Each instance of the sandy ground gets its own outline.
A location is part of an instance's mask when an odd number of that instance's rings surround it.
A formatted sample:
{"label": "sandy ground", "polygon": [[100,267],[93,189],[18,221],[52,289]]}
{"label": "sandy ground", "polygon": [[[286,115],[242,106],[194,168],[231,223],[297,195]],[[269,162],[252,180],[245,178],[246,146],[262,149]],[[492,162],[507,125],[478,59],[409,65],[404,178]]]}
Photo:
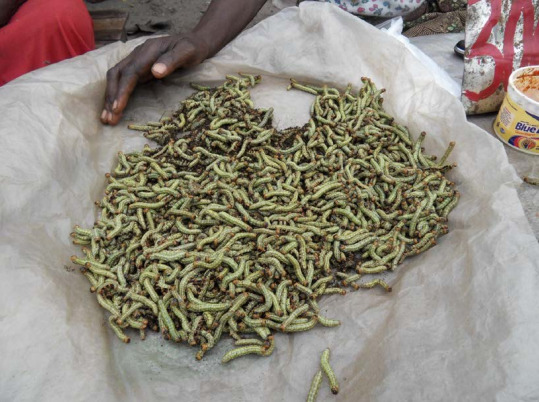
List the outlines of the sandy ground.
{"label": "sandy ground", "polygon": [[[127,22],[126,29],[129,38],[145,34],[149,34],[154,32],[165,33],[181,33],[186,32],[193,28],[207,8],[211,0],[106,0],[100,3],[94,4],[87,3],[88,10],[97,10],[120,9],[129,12],[129,17]],[[273,6],[271,1],[267,1],[256,17],[248,26],[251,26],[280,10]]]}

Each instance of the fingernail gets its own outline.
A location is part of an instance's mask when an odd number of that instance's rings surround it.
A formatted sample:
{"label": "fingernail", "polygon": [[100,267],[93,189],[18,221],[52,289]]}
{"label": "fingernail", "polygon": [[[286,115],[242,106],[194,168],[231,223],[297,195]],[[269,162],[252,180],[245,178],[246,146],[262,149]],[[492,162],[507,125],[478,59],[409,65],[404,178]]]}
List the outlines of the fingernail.
{"label": "fingernail", "polygon": [[166,71],[166,65],[162,63],[157,63],[153,65],[152,70],[154,72],[158,74],[164,74]]}
{"label": "fingernail", "polygon": [[105,120],[107,116],[107,111],[104,109],[102,112],[101,116],[101,120]]}
{"label": "fingernail", "polygon": [[113,116],[111,112],[108,112],[107,117],[107,121],[110,122],[112,121],[112,118]]}
{"label": "fingernail", "polygon": [[115,111],[117,110],[118,103],[116,99],[113,103],[112,109]]}

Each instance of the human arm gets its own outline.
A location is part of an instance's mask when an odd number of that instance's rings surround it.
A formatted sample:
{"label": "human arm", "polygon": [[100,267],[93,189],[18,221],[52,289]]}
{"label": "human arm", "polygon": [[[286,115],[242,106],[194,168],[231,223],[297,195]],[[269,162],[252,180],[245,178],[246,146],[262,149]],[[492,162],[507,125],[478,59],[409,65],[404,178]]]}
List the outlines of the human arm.
{"label": "human arm", "polygon": [[4,26],[8,23],[10,19],[17,10],[26,0],[0,0],[0,28]]}
{"label": "human arm", "polygon": [[114,125],[118,123],[127,104],[131,94],[139,82],[145,82],[153,78],[163,78],[179,68],[195,66],[215,54],[240,33],[243,28],[253,19],[266,0],[213,0],[209,6],[206,12],[193,30],[187,34],[175,35],[160,38],[150,39],[133,50],[131,54],[107,72],[107,83],[104,109],[101,116],[101,121],[105,124]]}

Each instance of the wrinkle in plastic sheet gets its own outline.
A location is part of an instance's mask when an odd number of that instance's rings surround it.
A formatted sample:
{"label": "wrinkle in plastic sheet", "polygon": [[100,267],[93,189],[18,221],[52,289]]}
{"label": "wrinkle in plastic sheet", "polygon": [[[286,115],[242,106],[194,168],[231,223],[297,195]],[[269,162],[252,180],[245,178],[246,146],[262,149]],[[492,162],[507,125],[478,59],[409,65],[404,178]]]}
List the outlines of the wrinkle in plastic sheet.
{"label": "wrinkle in plastic sheet", "polygon": [[[324,348],[331,347],[332,361],[342,389],[336,398],[323,384],[319,400],[360,401],[427,400],[431,401],[532,400],[539,398],[539,314],[538,245],[525,218],[515,189],[521,184],[505,154],[501,143],[467,121],[460,102],[436,84],[433,76],[402,43],[330,5],[305,3],[299,8],[288,8],[245,32],[212,59],[194,69],[137,89],[120,127],[102,127],[98,121],[105,85],[105,71],[128,54],[140,41],[118,44],[33,72],[0,89],[0,161],[0,271],[0,373],[0,400],[73,400],[292,401],[304,399]],[[379,290],[351,292],[344,297],[332,296],[321,301],[323,313],[342,322],[339,328],[317,328],[306,333],[276,336],[277,348],[270,358],[248,357],[221,366],[220,357],[233,343],[225,339],[199,363],[194,359],[195,349],[165,341],[157,333],[140,342],[134,332],[131,344],[125,345],[112,334],[84,276],[70,270],[69,257],[78,251],[68,240],[73,224],[90,225],[97,217],[93,201],[101,198],[105,183],[104,174],[112,169],[117,151],[138,149],[146,142],[139,133],[126,130],[127,122],[159,119],[163,110],[173,111],[190,92],[187,81],[219,82],[225,74],[240,71],[263,73],[263,83],[252,92],[256,105],[275,108],[275,123],[279,128],[307,122],[311,95],[285,90],[288,77],[343,87],[349,82],[359,88],[362,76],[372,77],[378,86],[387,88],[384,106],[416,135],[424,129],[429,133],[424,145],[429,153],[441,154],[451,139],[458,143],[452,159],[459,167],[450,173],[463,197],[450,217],[450,231],[433,250],[405,261],[390,280],[394,291],[388,295]]]}

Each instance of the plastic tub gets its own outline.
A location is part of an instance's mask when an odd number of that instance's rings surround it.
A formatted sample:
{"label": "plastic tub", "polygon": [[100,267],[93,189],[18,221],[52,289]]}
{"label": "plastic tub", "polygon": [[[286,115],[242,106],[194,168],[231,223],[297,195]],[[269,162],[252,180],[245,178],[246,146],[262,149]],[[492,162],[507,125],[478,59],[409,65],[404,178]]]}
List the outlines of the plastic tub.
{"label": "plastic tub", "polygon": [[539,66],[530,66],[517,69],[511,74],[508,84],[508,89],[494,124],[494,131],[501,140],[510,146],[520,151],[530,154],[539,155]]}

